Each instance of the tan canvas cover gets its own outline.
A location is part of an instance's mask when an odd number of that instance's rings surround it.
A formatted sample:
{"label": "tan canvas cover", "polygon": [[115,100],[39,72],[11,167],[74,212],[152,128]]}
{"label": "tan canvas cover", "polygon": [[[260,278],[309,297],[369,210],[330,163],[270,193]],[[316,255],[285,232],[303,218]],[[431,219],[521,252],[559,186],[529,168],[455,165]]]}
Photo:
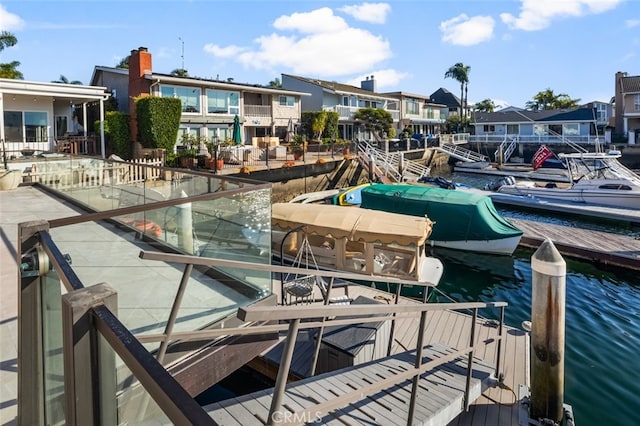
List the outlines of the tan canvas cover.
{"label": "tan canvas cover", "polygon": [[395,242],[401,245],[423,245],[430,235],[432,228],[432,222],[427,218],[349,207],[321,204],[274,203],[272,207],[272,224],[283,229],[292,229],[301,225],[306,225],[304,232],[309,234],[330,235],[334,238],[347,238],[355,241],[370,242],[378,241],[385,244]]}

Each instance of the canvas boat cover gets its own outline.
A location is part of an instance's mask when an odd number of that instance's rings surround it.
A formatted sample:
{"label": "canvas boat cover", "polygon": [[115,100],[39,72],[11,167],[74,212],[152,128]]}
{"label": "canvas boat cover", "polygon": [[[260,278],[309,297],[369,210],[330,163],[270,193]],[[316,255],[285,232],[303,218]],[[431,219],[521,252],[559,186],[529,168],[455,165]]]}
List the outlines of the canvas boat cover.
{"label": "canvas boat cover", "polygon": [[431,239],[435,241],[448,241],[491,240],[523,235],[523,231],[509,222],[498,213],[491,199],[487,196],[461,191],[444,189],[436,187],[404,184],[376,184],[363,188],[361,194],[362,208],[430,218],[434,223]]}
{"label": "canvas boat cover", "polygon": [[432,221],[425,217],[409,217],[389,212],[361,209],[357,207],[346,207],[324,204],[273,203],[272,208],[272,225],[285,229],[293,229],[301,225],[306,225],[303,232],[311,234],[329,235],[336,239],[347,238],[354,241],[369,242],[379,242],[385,244],[396,243],[403,246],[414,245],[418,246],[423,245],[430,235],[432,230]]}

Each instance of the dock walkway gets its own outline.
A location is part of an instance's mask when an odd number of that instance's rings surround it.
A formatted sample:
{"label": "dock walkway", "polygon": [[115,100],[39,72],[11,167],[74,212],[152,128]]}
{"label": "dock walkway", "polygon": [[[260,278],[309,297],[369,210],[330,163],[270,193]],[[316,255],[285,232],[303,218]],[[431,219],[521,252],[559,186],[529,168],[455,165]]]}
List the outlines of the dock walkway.
{"label": "dock walkway", "polygon": [[[288,417],[303,422],[317,422],[321,424],[377,424],[381,425],[408,424],[408,417],[412,380],[406,379],[395,385],[380,390],[377,394],[348,405],[326,415],[314,414],[313,407],[318,404],[340,399],[374,383],[384,383],[414,368],[415,352],[404,352],[392,356],[298,381],[287,387],[284,399],[283,412],[277,414],[286,421]],[[420,390],[416,402],[414,422],[421,424],[446,424],[458,416],[463,406],[466,376],[466,360],[460,357],[421,375]],[[273,393],[271,389],[243,396],[204,407],[217,423],[229,425],[262,425],[266,423]],[[471,382],[470,399],[475,400],[488,385],[494,367],[476,357]],[[429,345],[423,352],[423,364],[453,353],[449,347]],[[311,412],[306,415],[305,410],[311,408]]]}

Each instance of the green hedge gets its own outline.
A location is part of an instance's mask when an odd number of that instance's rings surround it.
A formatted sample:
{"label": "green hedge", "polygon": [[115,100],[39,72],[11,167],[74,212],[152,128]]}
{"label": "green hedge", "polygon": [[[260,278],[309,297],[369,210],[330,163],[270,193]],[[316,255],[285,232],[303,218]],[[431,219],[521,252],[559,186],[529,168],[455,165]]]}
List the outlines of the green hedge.
{"label": "green hedge", "polygon": [[139,98],[135,100],[138,129],[138,139],[144,148],[164,148],[169,152],[173,152],[177,139],[182,108],[180,99],[172,98],[149,96]]}
{"label": "green hedge", "polygon": [[[110,111],[105,114],[104,132],[106,140],[109,146],[108,153],[111,152],[124,159],[130,159],[132,156],[132,145],[130,137],[130,118],[128,114],[115,111]],[[98,120],[95,124],[95,129],[100,129],[100,123]]]}

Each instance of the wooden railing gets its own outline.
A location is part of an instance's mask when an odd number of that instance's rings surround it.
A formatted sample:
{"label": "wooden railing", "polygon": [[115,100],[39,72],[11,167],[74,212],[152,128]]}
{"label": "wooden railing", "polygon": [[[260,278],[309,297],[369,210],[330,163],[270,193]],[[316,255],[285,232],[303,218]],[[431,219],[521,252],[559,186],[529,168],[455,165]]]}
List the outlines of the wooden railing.
{"label": "wooden railing", "polygon": [[159,179],[161,174],[162,159],[136,159],[126,162],[105,162],[101,160],[93,160],[95,163],[85,166],[84,162],[92,160],[79,159],[76,163],[73,158],[59,162],[34,162],[24,176],[28,182],[45,184],[60,189],[67,187],[98,187],[106,185],[116,185],[137,183]]}

